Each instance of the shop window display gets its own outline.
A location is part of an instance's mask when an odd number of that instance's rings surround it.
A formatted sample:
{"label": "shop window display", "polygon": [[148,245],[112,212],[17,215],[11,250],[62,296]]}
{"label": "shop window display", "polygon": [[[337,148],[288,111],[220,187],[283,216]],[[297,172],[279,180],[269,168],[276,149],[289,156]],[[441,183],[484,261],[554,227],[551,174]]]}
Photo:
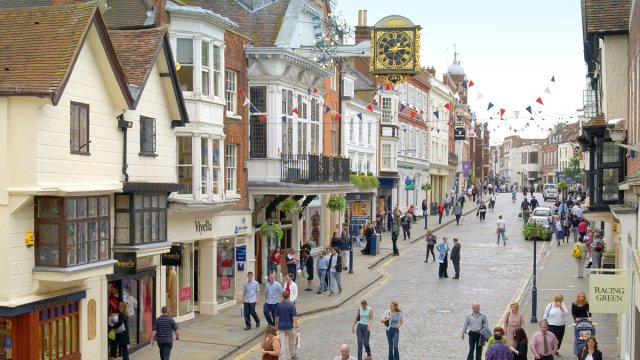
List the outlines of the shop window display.
{"label": "shop window display", "polygon": [[178,302],[178,311],[177,315],[185,315],[193,312],[193,270],[192,263],[193,250],[193,245],[185,245],[182,251],[182,266],[178,267],[178,292],[177,296]]}
{"label": "shop window display", "polygon": [[13,336],[12,338],[13,325],[11,320],[4,318],[0,318],[0,360],[14,359],[13,354]]}
{"label": "shop window display", "polygon": [[235,289],[234,272],[235,260],[234,256],[235,252],[235,245],[232,239],[226,239],[228,240],[223,240],[218,243],[217,252],[217,299],[218,303],[225,303],[234,299]]}
{"label": "shop window display", "polygon": [[39,311],[39,332],[40,336],[38,344],[38,357],[42,360],[51,360],[64,359],[75,355],[79,355],[80,351],[79,346],[79,302],[74,302],[52,307],[44,310]]}

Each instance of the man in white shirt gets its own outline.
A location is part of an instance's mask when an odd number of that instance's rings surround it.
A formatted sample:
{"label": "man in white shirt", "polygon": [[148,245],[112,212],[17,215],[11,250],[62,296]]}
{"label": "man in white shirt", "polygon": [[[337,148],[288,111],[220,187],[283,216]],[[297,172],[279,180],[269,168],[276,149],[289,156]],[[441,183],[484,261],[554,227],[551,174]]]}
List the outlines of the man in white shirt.
{"label": "man in white shirt", "polygon": [[499,217],[497,223],[497,240],[496,245],[499,245],[500,238],[502,235],[503,245],[506,245],[505,235],[506,229],[506,223],[503,219],[502,215],[499,215]]}
{"label": "man in white shirt", "polygon": [[[340,347],[340,353],[342,354],[334,358],[334,360],[356,360],[356,358],[355,357],[350,355],[350,350],[347,344],[342,344]],[[369,357],[368,357],[369,359],[371,358]]]}
{"label": "man in white shirt", "polygon": [[580,207],[579,203],[576,203],[573,207],[571,211],[572,214],[580,219],[584,217],[584,212],[582,208]]}

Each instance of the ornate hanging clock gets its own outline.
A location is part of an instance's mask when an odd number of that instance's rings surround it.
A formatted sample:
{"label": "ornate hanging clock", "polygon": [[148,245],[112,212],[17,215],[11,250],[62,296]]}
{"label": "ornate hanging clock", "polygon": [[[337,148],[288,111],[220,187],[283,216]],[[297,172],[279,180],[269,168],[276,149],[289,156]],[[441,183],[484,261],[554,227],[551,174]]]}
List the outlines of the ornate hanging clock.
{"label": "ornate hanging clock", "polygon": [[409,19],[399,16],[393,15],[384,18],[377,23],[373,28],[371,39],[371,56],[370,71],[382,82],[389,82],[395,84],[405,80],[409,77],[416,75],[420,68],[419,61],[420,39],[420,26],[414,25]]}

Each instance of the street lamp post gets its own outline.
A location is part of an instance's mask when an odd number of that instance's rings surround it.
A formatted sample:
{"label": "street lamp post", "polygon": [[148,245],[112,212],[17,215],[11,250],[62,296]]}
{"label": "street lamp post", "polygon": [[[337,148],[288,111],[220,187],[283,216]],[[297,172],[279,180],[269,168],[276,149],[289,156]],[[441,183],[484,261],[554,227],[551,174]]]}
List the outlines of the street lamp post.
{"label": "street lamp post", "polygon": [[267,245],[267,279],[269,278],[268,277],[271,273],[271,265],[270,261],[271,249],[271,245],[273,241],[274,234],[273,233],[273,225],[272,220],[270,217],[267,221],[268,226]]}
{"label": "street lamp post", "polygon": [[537,276],[536,272],[537,264],[537,253],[536,246],[537,240],[535,237],[533,240],[533,272],[532,295],[532,307],[531,314],[532,314],[530,322],[533,323],[538,323],[537,316],[537,284],[536,286]]}

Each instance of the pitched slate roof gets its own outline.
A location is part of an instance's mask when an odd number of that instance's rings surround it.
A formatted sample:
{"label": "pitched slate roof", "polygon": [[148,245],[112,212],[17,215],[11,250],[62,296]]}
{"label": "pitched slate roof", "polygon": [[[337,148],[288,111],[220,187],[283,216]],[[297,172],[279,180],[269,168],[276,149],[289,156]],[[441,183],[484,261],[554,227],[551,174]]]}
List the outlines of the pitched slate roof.
{"label": "pitched slate roof", "polygon": [[166,30],[162,28],[150,28],[146,29],[124,30],[110,30],[109,33],[112,42],[126,76],[127,83],[134,86],[141,87],[146,80],[149,72],[153,66]]}
{"label": "pitched slate roof", "polygon": [[234,0],[192,0],[188,1],[189,5],[198,6],[212,11],[228,18],[239,25],[239,32],[251,38],[253,45],[257,47],[270,47],[274,46],[290,0],[279,0],[267,6],[251,12]]}
{"label": "pitched slate roof", "polygon": [[142,0],[107,0],[107,7],[104,12],[104,19],[110,29],[131,26],[139,26],[153,24],[154,18],[152,13],[150,20],[147,12],[153,12],[153,2]]}
{"label": "pitched slate roof", "polygon": [[53,6],[28,8],[0,9],[0,95],[26,95],[51,97],[54,104],[59,100],[91,25],[95,24],[115,75],[127,102],[131,104],[132,100],[127,90],[124,75],[106,33],[106,28],[96,7],[83,4],[75,5]]}
{"label": "pitched slate roof", "polygon": [[586,34],[607,33],[627,33],[629,26],[630,0],[583,0],[583,22],[585,26],[584,30]]}

